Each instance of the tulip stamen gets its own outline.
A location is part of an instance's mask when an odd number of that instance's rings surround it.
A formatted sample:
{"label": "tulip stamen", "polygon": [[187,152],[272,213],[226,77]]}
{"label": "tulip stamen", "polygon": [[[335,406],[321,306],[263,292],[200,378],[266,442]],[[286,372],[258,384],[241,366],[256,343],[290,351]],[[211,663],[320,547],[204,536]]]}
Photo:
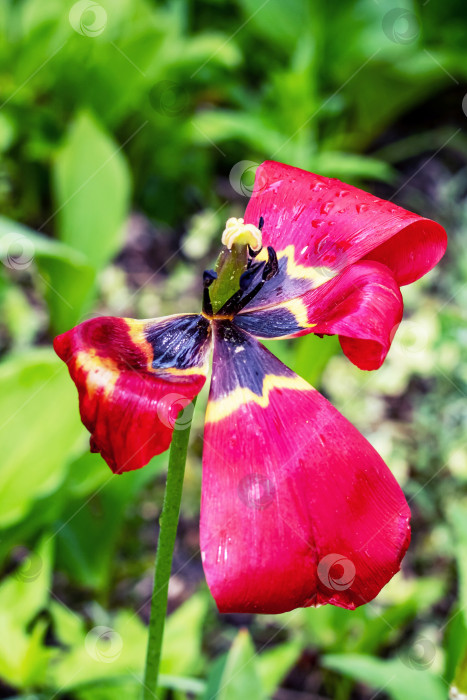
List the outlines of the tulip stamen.
{"label": "tulip stamen", "polygon": [[227,221],[222,237],[222,242],[230,251],[234,244],[241,245],[246,245],[254,251],[260,251],[262,247],[262,240],[261,229],[251,224],[245,224],[243,218],[230,217]]}

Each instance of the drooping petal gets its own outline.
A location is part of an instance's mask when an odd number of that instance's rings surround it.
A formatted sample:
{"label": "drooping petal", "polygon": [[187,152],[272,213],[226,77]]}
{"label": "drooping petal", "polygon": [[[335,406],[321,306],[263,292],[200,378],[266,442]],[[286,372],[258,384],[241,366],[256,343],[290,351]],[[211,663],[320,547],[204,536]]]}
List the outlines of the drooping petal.
{"label": "drooping petal", "polygon": [[398,570],[410,539],[410,511],[400,488],[386,465],[364,437],[314,389],[285,366],[253,338],[231,324],[219,323],[215,331],[213,374],[205,427],[200,538],[203,563],[208,584],[221,612],[279,613],[298,607],[328,603],[352,609],[371,600]]}
{"label": "drooping petal", "polygon": [[193,314],[140,321],[124,318],[102,317],[86,321],[55,339],[54,350],[67,364],[70,374],[78,389],[81,419],[91,434],[91,451],[100,452],[114,473],[137,469],[145,465],[153,456],[166,450],[170,444],[175,422],[179,414],[200,391],[205,381],[208,369],[208,353],[210,345],[210,326],[204,318]]}
{"label": "drooping petal", "polygon": [[360,261],[347,268],[335,278],[295,299],[266,309],[240,313],[236,318],[236,325],[259,338],[274,338],[299,336],[311,332],[319,334],[338,334],[343,351],[352,362],[362,369],[373,370],[381,366],[388,352],[395,332],[402,319],[403,302],[399,287],[389,269],[379,263],[368,261]]}
{"label": "drooping petal", "polygon": [[257,170],[254,189],[245,214],[245,223],[257,224],[261,216],[265,222],[262,231],[263,246],[272,246],[278,255],[281,274],[279,281],[280,293],[276,294],[278,284],[269,283],[250,304],[249,308],[259,308],[300,296],[305,290],[325,283],[347,266],[363,258],[381,262],[391,269],[398,284],[402,285],[415,281],[435,266],[446,250],[446,233],[441,225],[333,178],[318,176],[300,169],[267,160]]}

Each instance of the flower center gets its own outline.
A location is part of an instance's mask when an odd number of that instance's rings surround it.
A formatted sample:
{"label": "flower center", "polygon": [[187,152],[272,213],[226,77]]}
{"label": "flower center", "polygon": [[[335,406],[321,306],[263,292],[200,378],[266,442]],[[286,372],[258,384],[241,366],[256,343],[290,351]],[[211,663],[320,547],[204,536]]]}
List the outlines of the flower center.
{"label": "flower center", "polygon": [[268,261],[255,262],[255,258],[262,249],[262,229],[265,222],[261,216],[257,227],[252,224],[245,224],[243,219],[231,218],[227,221],[225,229],[222,235],[222,242],[225,246],[219,256],[214,270],[208,270],[204,272],[203,281],[204,285],[203,308],[203,314],[208,318],[232,318],[253,299],[267,281],[271,279],[278,271],[278,264],[276,254],[272,247],[268,246]]}

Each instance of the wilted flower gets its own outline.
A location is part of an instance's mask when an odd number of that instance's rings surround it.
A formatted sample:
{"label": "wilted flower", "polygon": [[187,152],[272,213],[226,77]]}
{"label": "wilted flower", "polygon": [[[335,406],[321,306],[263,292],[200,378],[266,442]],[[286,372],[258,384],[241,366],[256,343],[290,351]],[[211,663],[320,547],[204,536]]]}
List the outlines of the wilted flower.
{"label": "wilted flower", "polygon": [[212,378],[205,425],[200,536],[202,559],[208,583],[220,611],[277,613],[297,607],[329,603],[352,609],[371,600],[398,570],[410,539],[410,510],[395,478],[369,443],[325,398],[271,354],[257,339],[293,337],[309,333],[338,335],[345,355],[360,369],[376,369],[383,363],[404,310],[399,286],[415,281],[436,265],[446,249],[446,233],[440,225],[343,183],[274,162],[265,162],[257,171],[254,191],[243,220],[229,220],[222,241],[226,244],[215,271],[205,272],[203,312],[141,321],[107,317],[87,321],[55,339],[55,350],[66,363],[79,392],[81,418],[91,433],[91,450],[100,452],[115,473],[141,468],[155,455],[169,448],[177,414],[201,391],[209,370],[209,354],[213,350]]}

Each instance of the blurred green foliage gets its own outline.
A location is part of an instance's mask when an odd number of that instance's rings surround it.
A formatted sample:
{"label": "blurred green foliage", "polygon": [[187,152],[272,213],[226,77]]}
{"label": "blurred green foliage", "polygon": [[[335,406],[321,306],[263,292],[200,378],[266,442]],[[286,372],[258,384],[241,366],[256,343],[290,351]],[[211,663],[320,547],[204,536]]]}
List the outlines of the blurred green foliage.
{"label": "blurred green foliage", "polygon": [[106,700],[138,698],[145,652],[147,615],[165,456],[154,459],[147,469],[118,478],[111,476],[100,456],[88,453],[88,435],[80,423],[74,386],[50,347],[52,336],[94,313],[148,317],[199,308],[201,270],[212,262],[225,218],[243,213],[257,164],[268,157],[356,183],[441,221],[450,233],[450,247],[443,265],[405,293],[406,315],[384,367],[369,377],[342,358],[336,338],[309,338],[269,345],[286,362],[321,390],[367,435],[388,462],[407,493],[414,516],[414,540],[400,573],[374,602],[353,612],[327,607],[256,619],[219,617],[203,583],[197,547],[203,395],[198,401],[170,599],[174,611],[169,618],[163,656],[162,694],[166,699],[315,698],[375,698],[442,700],[451,682],[467,694],[467,578],[466,315],[467,141],[465,137],[467,58],[465,43],[467,19],[463,1],[317,0],[256,0],[79,1],[2,0],[0,10],[0,386],[0,698]]}

